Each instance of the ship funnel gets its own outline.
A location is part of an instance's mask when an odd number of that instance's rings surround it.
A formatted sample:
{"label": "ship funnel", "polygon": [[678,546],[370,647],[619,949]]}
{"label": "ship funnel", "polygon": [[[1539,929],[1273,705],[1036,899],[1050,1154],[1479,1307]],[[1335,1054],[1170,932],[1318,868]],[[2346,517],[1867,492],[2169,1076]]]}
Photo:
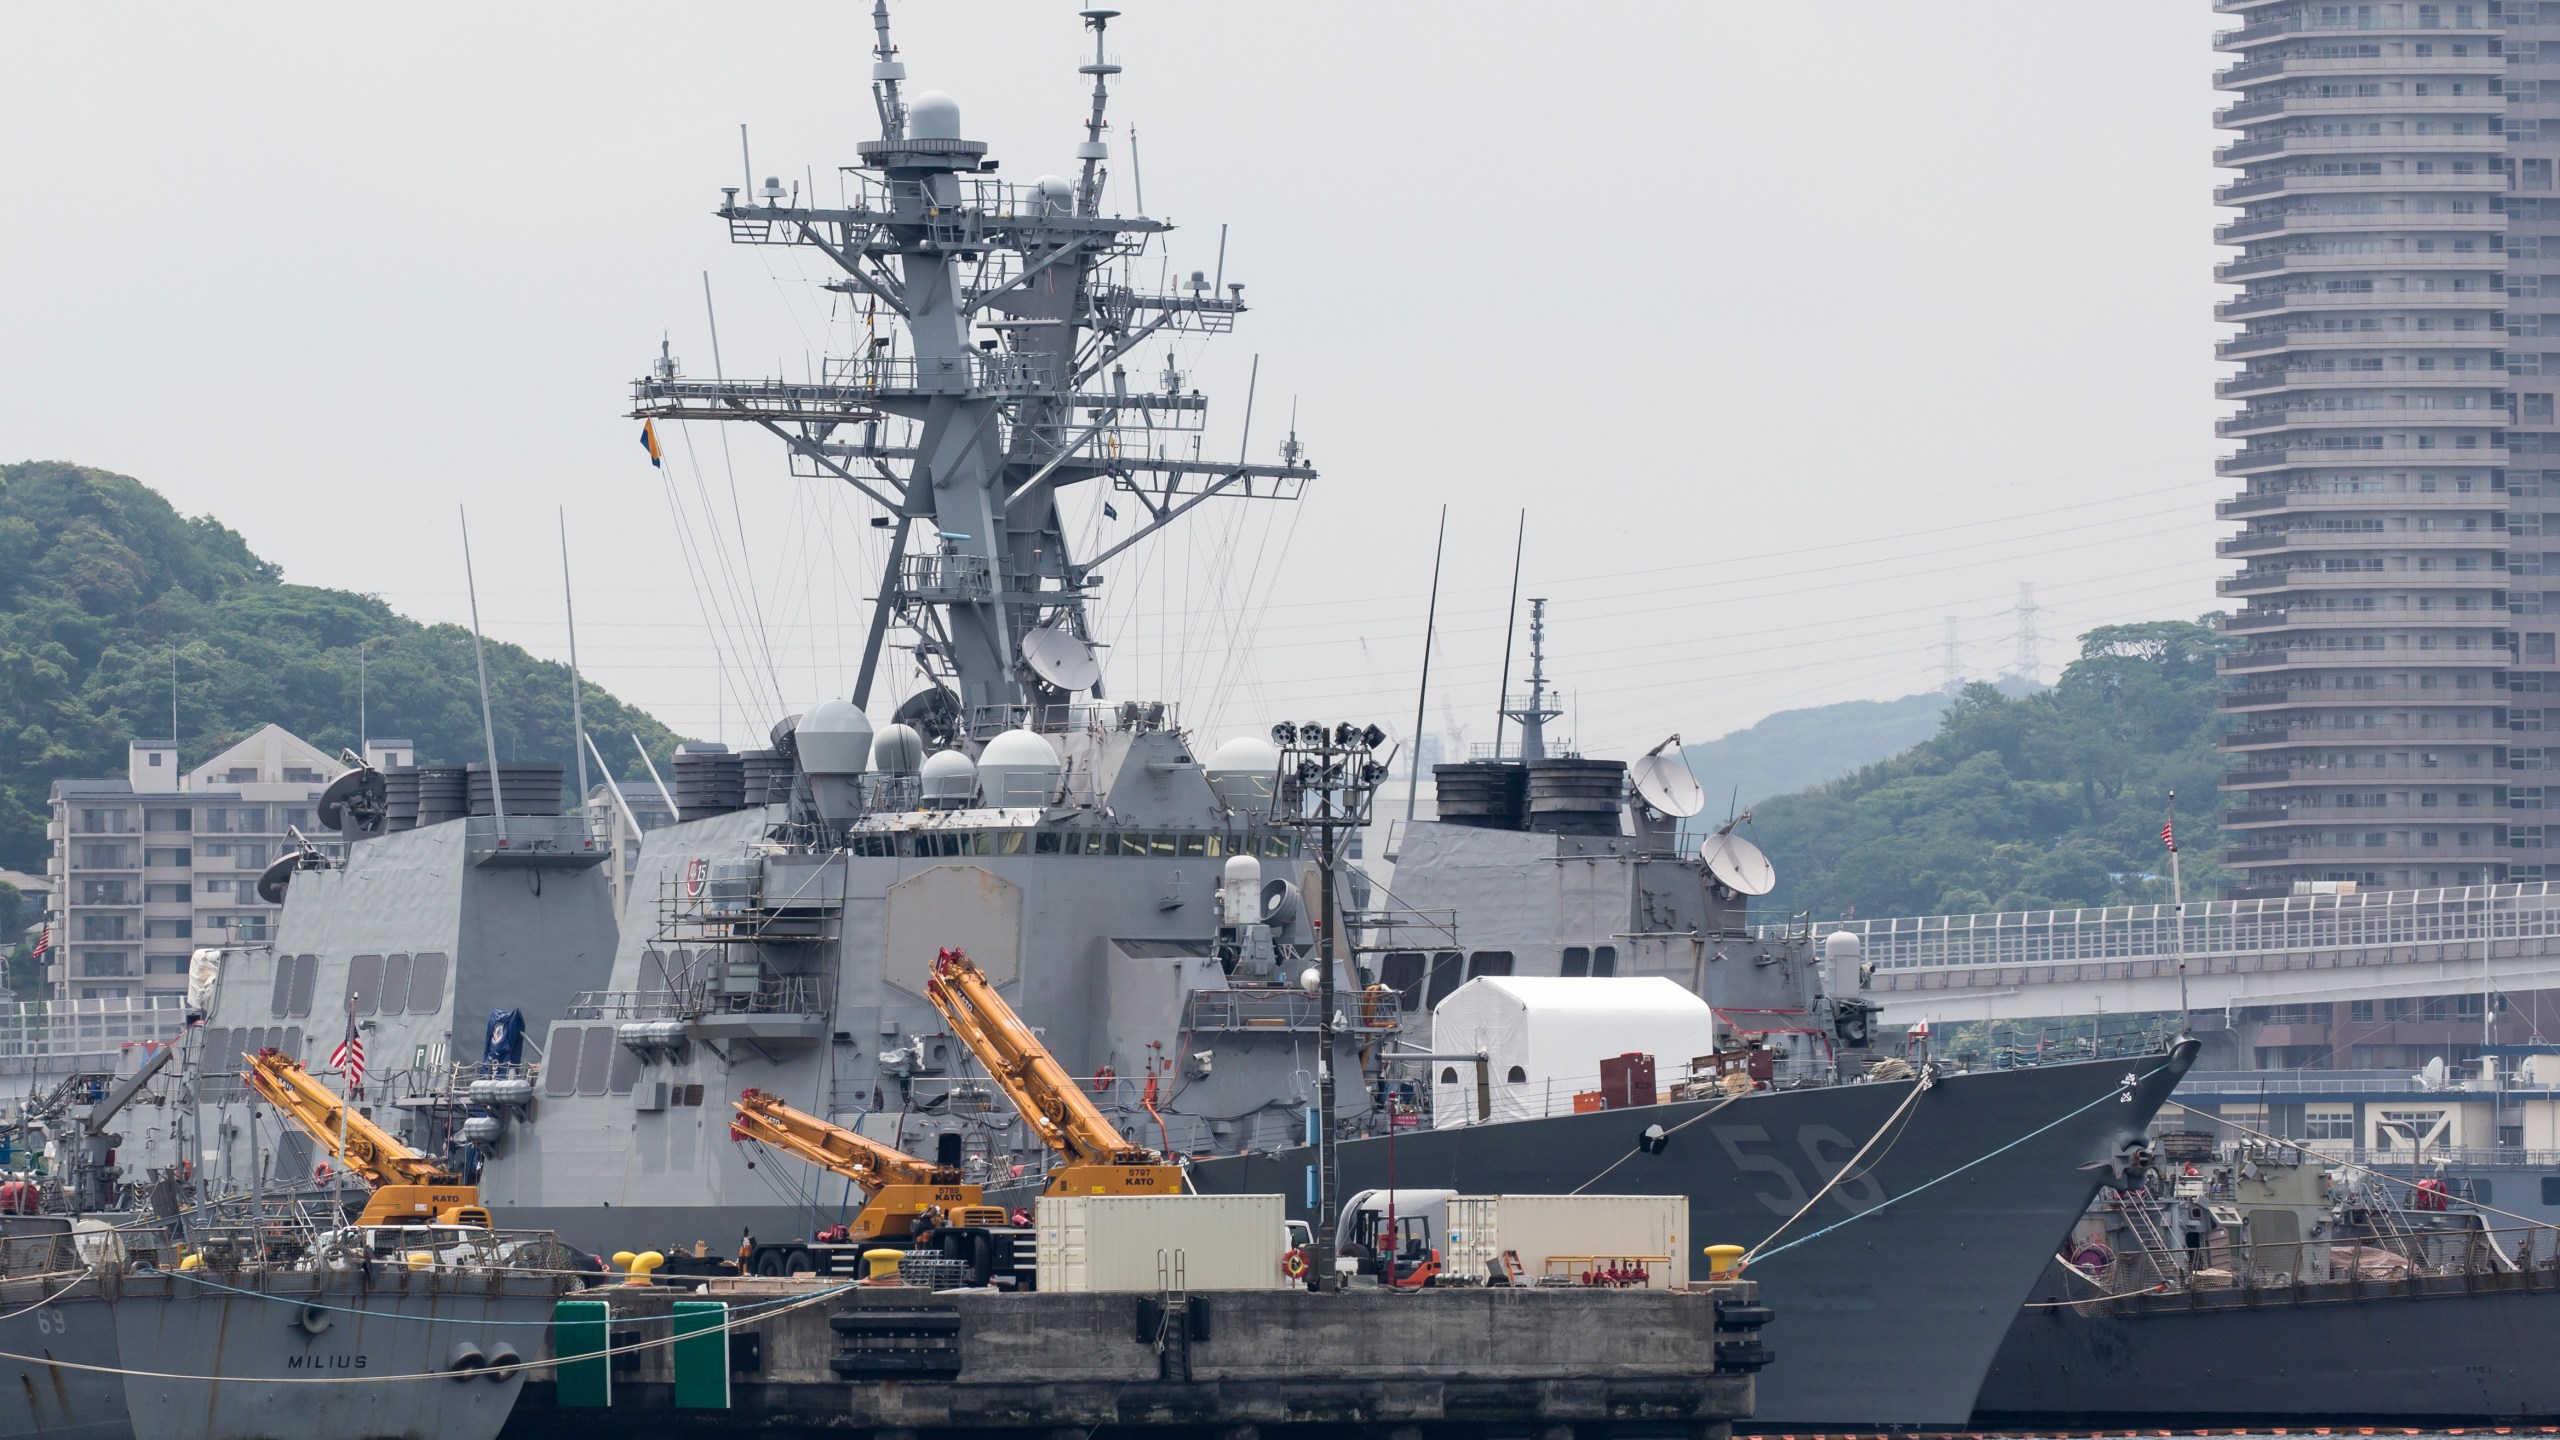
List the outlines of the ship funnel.
{"label": "ship funnel", "polygon": [[834,824],[846,823],[860,816],[859,782],[868,768],[874,732],[867,715],[848,702],[829,699],[810,709],[792,733],[802,772],[808,778],[814,803],[823,822]]}

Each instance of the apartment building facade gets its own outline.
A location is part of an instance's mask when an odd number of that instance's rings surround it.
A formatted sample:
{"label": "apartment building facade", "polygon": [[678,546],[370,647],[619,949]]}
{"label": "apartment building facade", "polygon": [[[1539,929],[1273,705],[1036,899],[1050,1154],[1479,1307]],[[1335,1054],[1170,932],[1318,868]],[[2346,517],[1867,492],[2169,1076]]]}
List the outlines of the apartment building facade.
{"label": "apartment building facade", "polygon": [[2240,528],[2218,547],[2237,567],[2218,587],[2228,601],[2226,827],[2240,896],[2285,894],[2307,881],[2418,887],[2546,878],[2546,842],[2560,843],[2560,675],[2560,435],[2552,405],[2560,380],[2560,203],[2551,168],[2560,151],[2560,2],[2222,0],[2215,8],[2241,20],[2215,42],[2231,59],[2216,83],[2235,98],[2216,118],[2234,137],[2215,157],[2236,175],[2216,195],[2237,212],[2216,234],[2238,251],[2216,273],[2236,289],[2216,313],[2239,328],[2218,350],[2238,367],[2217,389],[2239,407],[2218,429],[2239,448],[2217,464],[2240,488],[2217,511]]}
{"label": "apartment building facade", "polygon": [[[259,899],[255,886],[260,872],[282,852],[290,828],[331,847],[335,839],[314,834],[313,806],[328,783],[345,770],[333,757],[277,726],[269,724],[192,769],[181,771],[177,748],[167,741],[132,741],[125,777],[58,779],[51,796],[50,993],[57,999],[145,1001],[176,1006],[183,995],[189,958],[196,947],[263,944],[272,934],[276,908]],[[374,742],[369,752],[395,745],[406,759],[406,741]]]}

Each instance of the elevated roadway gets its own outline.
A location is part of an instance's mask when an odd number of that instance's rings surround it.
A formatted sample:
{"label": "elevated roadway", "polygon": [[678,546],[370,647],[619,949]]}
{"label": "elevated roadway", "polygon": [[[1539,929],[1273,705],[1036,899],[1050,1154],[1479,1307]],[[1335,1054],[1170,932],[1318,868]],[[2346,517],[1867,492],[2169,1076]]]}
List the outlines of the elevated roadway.
{"label": "elevated roadway", "polygon": [[2183,919],[2168,905],[1851,920],[1817,927],[1856,933],[1875,977],[1864,995],[1884,1006],[1883,1022],[1892,1025],[2174,1011],[2181,1005],[2179,956],[2185,956],[2185,1003],[2196,1009],[2560,988],[2560,886],[2533,883],[2188,903]]}

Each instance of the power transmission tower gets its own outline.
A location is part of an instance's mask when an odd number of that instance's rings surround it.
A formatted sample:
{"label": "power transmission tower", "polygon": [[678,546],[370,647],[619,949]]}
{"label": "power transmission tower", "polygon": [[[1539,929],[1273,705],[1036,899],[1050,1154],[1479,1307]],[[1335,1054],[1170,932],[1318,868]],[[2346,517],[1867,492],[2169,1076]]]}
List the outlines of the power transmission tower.
{"label": "power transmission tower", "polygon": [[1957,616],[1946,616],[1945,621],[1945,634],[1943,642],[1942,681],[1941,690],[1952,697],[1963,689]]}
{"label": "power transmission tower", "polygon": [[2021,582],[2019,603],[2013,608],[2016,624],[2016,658],[2014,676],[2030,686],[2040,682],[2040,669],[2038,617],[2043,609],[2033,598],[2033,582]]}

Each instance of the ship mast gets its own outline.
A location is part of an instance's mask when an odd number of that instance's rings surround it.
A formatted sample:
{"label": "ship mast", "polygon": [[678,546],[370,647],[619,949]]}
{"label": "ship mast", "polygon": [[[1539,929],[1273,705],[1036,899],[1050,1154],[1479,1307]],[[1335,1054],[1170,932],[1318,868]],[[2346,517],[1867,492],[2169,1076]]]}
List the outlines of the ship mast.
{"label": "ship mast", "polygon": [[[1292,438],[1276,463],[1210,461],[1199,454],[1208,403],[1166,356],[1162,388],[1132,387],[1124,361],[1149,340],[1227,333],[1244,309],[1241,286],[1194,271],[1186,283],[1152,292],[1125,283],[1133,262],[1172,226],[1150,218],[1101,215],[1111,65],[1103,41],[1112,10],[1081,12],[1094,37],[1093,93],[1076,184],[1051,175],[1021,186],[996,181],[985,143],[963,138],[958,104],[939,92],[906,94],[884,0],[876,0],[873,83],[882,137],[859,144],[846,205],[828,209],[768,178],[754,197],[726,187],[718,211],[736,244],[809,246],[841,272],[829,285],[891,324],[809,381],[693,379],[664,364],[634,385],[634,417],[750,422],[785,442],[794,474],[832,478],[877,504],[891,539],[852,700],[868,706],[893,627],[930,682],[897,713],[942,743],[971,743],[1010,727],[1063,728],[1071,702],[1103,693],[1089,622],[1102,564],[1217,495],[1293,500],[1315,473]],[[1059,505],[1063,491],[1101,480],[1134,512],[1132,524],[1089,557],[1072,555]]]}

